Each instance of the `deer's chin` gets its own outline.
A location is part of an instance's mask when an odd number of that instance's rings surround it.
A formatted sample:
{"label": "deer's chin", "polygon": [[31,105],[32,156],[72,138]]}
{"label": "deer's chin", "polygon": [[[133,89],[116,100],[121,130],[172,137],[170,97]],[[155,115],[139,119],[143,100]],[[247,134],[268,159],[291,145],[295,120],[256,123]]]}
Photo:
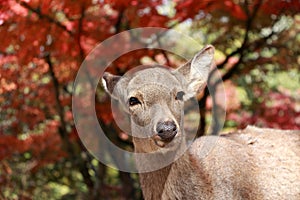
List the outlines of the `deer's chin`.
{"label": "deer's chin", "polygon": [[175,136],[167,140],[162,139],[161,137],[157,135],[157,134],[152,137],[152,138],[157,146],[161,148],[167,147],[173,144],[173,142],[174,144],[176,139],[177,141],[178,136],[179,138],[180,133],[177,133]]}

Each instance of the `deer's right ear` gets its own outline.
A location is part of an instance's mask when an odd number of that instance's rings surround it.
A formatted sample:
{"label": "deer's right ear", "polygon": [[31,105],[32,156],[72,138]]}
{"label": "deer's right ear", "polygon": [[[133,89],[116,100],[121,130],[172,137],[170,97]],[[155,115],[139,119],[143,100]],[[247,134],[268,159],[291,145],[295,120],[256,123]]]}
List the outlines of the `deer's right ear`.
{"label": "deer's right ear", "polygon": [[105,72],[102,78],[102,83],[105,90],[110,96],[116,99],[119,97],[115,96],[114,92],[115,86],[116,86],[118,81],[120,80],[121,76],[119,76],[113,75],[107,72]]}

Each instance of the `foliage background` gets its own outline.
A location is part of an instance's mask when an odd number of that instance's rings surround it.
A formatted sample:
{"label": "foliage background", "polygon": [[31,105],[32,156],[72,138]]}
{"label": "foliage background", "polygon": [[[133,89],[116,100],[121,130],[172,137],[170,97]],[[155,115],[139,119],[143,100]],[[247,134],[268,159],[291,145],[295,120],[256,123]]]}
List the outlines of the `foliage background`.
{"label": "foliage background", "polygon": [[[224,130],[242,128],[249,124],[260,126],[287,129],[300,129],[300,75],[299,71],[300,57],[300,2],[296,0],[227,0],[223,1],[211,0],[200,1],[196,0],[118,0],[0,0],[0,199],[142,199],[141,193],[137,179],[138,175],[116,171],[101,164],[88,153],[78,138],[72,116],[71,101],[73,90],[72,86],[78,69],[85,57],[98,43],[119,32],[138,27],[162,27],[175,29],[191,36],[201,44],[213,44],[216,48],[216,66],[220,69],[225,85],[227,101],[227,114]],[[145,62],[155,62],[172,66],[177,66],[184,62],[166,52],[154,51],[137,51],[124,55],[112,64],[110,71],[116,74],[122,74],[131,68]],[[99,116],[99,121],[113,142],[127,149],[133,148],[129,137],[124,133],[120,132],[114,123],[110,112],[109,99],[99,86],[96,109]],[[207,132],[207,126],[210,122],[211,98],[206,89],[199,97],[200,112],[201,118],[198,131],[198,137]],[[198,49],[191,49],[187,43],[185,51],[195,53]]]}

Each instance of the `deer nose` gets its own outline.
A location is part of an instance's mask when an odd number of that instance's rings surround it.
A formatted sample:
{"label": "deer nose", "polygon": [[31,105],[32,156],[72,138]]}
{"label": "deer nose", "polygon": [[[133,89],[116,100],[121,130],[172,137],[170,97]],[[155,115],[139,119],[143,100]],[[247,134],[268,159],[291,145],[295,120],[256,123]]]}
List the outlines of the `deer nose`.
{"label": "deer nose", "polygon": [[170,141],[174,138],[177,133],[177,127],[174,121],[165,121],[163,122],[158,122],[157,125],[156,130],[159,137],[161,137],[162,140],[166,141]]}

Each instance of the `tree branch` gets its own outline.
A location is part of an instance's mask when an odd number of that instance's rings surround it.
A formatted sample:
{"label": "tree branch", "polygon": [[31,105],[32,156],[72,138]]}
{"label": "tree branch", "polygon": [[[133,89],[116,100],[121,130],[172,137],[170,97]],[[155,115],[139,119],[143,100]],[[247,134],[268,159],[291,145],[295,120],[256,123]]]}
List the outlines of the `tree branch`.
{"label": "tree branch", "polygon": [[256,4],[253,11],[252,15],[250,15],[249,10],[247,4],[247,10],[246,8],[248,15],[247,13],[248,18],[246,24],[246,28],[244,37],[242,45],[234,51],[227,55],[225,59],[222,63],[217,66],[218,69],[222,69],[227,64],[229,59],[233,56],[237,54],[242,54],[243,50],[244,50],[247,44],[250,30],[252,25],[252,23],[258,11],[261,4],[261,1],[258,1],[260,2]]}
{"label": "tree branch", "polygon": [[[56,103],[56,107],[60,120],[61,126],[60,124],[60,129],[59,133],[62,139],[65,143],[69,143],[67,137],[66,122],[64,118],[64,113],[63,108],[60,102],[59,98],[60,94],[59,89],[59,84],[58,80],[55,75],[52,63],[50,59],[50,54],[46,55],[45,59],[49,67],[49,72],[52,79],[53,84],[54,88],[55,99]],[[66,145],[69,146],[69,144]]]}
{"label": "tree branch", "polygon": [[115,32],[118,33],[121,31],[122,24],[122,20],[124,16],[124,10],[120,10],[119,13],[117,20],[117,21],[114,27],[115,27]]}
{"label": "tree branch", "polygon": [[[253,21],[261,5],[262,1],[260,1],[256,4],[255,5],[252,13],[250,16],[250,12],[248,8],[248,3],[246,0],[246,7],[247,7],[246,11],[248,18],[246,22],[246,28],[244,37],[242,45],[237,49],[231,53],[227,55],[225,59],[222,63],[217,66],[218,69],[222,69],[227,64],[229,59],[233,56],[239,54],[240,56],[238,63],[237,63],[228,70],[222,77],[223,81],[229,79],[242,61],[245,53],[245,49],[247,49],[248,44],[247,46],[249,34]],[[220,81],[221,80],[217,81],[215,85],[217,85]],[[213,71],[214,72],[216,69],[213,70]]]}
{"label": "tree branch", "polygon": [[[250,12],[248,8],[248,3],[246,0],[245,4],[246,8],[246,13],[248,17],[246,23],[245,34],[243,40],[242,45],[234,51],[226,56],[225,60],[214,69],[209,75],[208,79],[208,83],[209,83],[211,79],[213,74],[215,73],[217,69],[222,69],[228,62],[231,57],[238,54],[240,55],[240,58],[238,62],[225,73],[222,77],[223,78],[216,81],[216,82],[211,84],[213,85],[210,87],[214,90],[220,82],[224,81],[230,78],[234,73],[243,59],[248,41],[249,33],[250,32],[253,21],[257,13],[262,2],[260,1],[255,5],[252,14],[250,14]],[[204,135],[205,127],[206,126],[205,117],[206,101],[209,94],[208,88],[206,86],[205,90],[204,95],[200,101],[199,101],[201,120],[200,125],[197,134],[198,137]],[[213,119],[216,120],[213,126],[218,126],[219,122],[218,124],[217,118]],[[214,130],[218,130],[220,128],[218,127],[213,127],[213,132],[214,134]],[[212,96],[213,101],[215,97]]]}
{"label": "tree branch", "polygon": [[68,28],[56,20],[47,15],[41,13],[40,9],[38,8],[33,8],[28,4],[26,2],[22,1],[21,3],[20,1],[20,5],[32,12],[38,15],[40,18],[45,19],[49,22],[54,24],[58,27],[65,31],[70,35],[71,35],[75,34],[71,31],[67,29]]}
{"label": "tree branch", "polygon": [[[70,160],[74,163],[74,161],[78,155],[77,154],[73,146],[68,137],[68,132],[66,128],[67,124],[64,118],[64,109],[60,102],[59,97],[60,96],[59,85],[58,79],[56,78],[51,60],[50,54],[49,54],[44,57],[46,61],[49,66],[49,72],[53,82],[56,104],[57,111],[60,118],[60,121],[59,134],[63,142],[65,148],[73,160]],[[79,163],[74,164],[75,167],[77,165],[78,168],[81,173],[88,188],[93,188],[94,184],[90,174],[88,173],[89,169],[88,165],[91,161],[91,157],[87,154],[87,159],[81,159]]]}

